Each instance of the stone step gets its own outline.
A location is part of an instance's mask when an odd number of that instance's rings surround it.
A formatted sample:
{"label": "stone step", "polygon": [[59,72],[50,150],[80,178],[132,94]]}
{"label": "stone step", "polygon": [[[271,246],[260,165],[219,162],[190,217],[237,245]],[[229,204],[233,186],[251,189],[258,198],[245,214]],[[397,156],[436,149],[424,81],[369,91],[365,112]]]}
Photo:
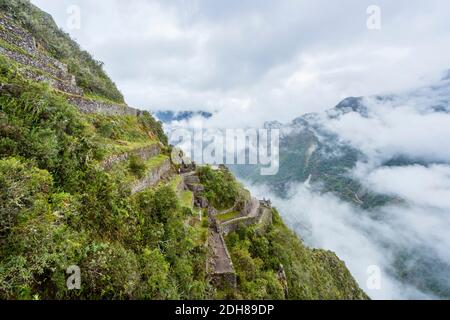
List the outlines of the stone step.
{"label": "stone step", "polygon": [[184,180],[186,184],[199,184],[200,182],[200,180],[198,176],[196,175],[188,175],[186,176],[185,176]]}

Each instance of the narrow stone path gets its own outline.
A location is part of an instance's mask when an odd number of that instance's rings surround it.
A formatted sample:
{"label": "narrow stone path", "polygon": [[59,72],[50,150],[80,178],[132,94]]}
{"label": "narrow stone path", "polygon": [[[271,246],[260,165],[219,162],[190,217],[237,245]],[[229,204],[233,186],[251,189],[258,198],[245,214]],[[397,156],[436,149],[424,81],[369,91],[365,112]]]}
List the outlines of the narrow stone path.
{"label": "narrow stone path", "polygon": [[212,243],[214,251],[214,272],[217,274],[234,273],[234,269],[225,244],[222,236],[218,232],[214,231],[212,233]]}

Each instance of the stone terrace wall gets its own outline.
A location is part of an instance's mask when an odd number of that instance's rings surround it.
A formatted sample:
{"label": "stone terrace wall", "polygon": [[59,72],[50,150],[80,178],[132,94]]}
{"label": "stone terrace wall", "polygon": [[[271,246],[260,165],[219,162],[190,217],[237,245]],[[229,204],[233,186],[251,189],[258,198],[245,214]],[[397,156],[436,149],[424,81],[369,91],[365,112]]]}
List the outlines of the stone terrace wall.
{"label": "stone terrace wall", "polygon": [[102,166],[107,170],[109,170],[116,164],[121,162],[126,161],[133,155],[140,157],[141,159],[145,161],[155,156],[159,155],[161,151],[161,147],[159,143],[155,143],[152,145],[148,146],[120,154],[110,156],[102,162]]}
{"label": "stone terrace wall", "polygon": [[74,105],[82,112],[87,113],[101,114],[118,116],[116,115],[124,115],[139,116],[142,112],[140,110],[123,105],[119,105],[110,103],[102,102],[78,96],[68,96],[68,102]]}
{"label": "stone terrace wall", "polygon": [[10,18],[0,15],[0,38],[26,52],[21,52],[0,46],[0,53],[18,63],[41,71],[43,74],[30,70],[23,70],[24,76],[32,80],[42,82],[47,82],[54,88],[69,95],[68,102],[74,105],[82,112],[87,113],[96,113],[120,116],[126,115],[139,116],[140,112],[139,110],[123,105],[98,101],[82,97],[84,91],[77,86],[75,77],[68,72],[68,67],[56,59],[42,54],[37,50],[35,40],[28,32],[17,26]]}
{"label": "stone terrace wall", "polygon": [[29,69],[22,70],[22,74],[27,78],[37,82],[46,82],[52,87],[60,91],[74,95],[83,95],[83,90],[76,85],[75,77],[73,76],[72,81],[64,81],[54,78],[50,76],[44,75]]}
{"label": "stone terrace wall", "polygon": [[8,20],[10,19],[0,15],[0,37],[6,41],[24,50],[30,54],[33,55],[37,53],[37,49],[35,41],[33,37],[29,33],[22,29],[16,26],[13,26]]}
{"label": "stone terrace wall", "polygon": [[207,270],[211,277],[211,281],[214,286],[222,288],[228,288],[226,287],[236,288],[237,284],[237,281],[235,272],[231,257],[228,251],[224,238],[220,231],[213,227],[210,231],[208,239],[208,247],[210,248],[209,252],[212,253],[212,257],[207,261]]}
{"label": "stone terrace wall", "polygon": [[67,68],[63,65],[55,60],[49,58],[42,55],[31,56],[4,48],[0,46],[0,53],[13,60],[18,63],[32,67],[43,71],[58,79],[65,81],[72,81],[72,76],[67,73]]}
{"label": "stone terrace wall", "polygon": [[171,163],[169,158],[168,158],[160,165],[152,170],[142,179],[133,185],[131,190],[132,194],[134,194],[142,191],[148,188],[156,185],[171,169]]}

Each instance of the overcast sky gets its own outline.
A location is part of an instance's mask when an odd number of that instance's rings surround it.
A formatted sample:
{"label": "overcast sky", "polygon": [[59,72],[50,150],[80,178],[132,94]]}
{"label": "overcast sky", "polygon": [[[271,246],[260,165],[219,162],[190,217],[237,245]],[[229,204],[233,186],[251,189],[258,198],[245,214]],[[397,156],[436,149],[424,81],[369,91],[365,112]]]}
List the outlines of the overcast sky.
{"label": "overcast sky", "polygon": [[[306,112],[319,111],[332,107],[343,97],[377,94],[408,89],[437,76],[450,67],[450,2],[446,0],[413,1],[409,0],[383,1],[350,0],[332,1],[317,0],[249,1],[213,1],[181,0],[177,1],[113,0],[31,0],[34,4],[53,15],[57,23],[97,59],[104,61],[106,70],[124,94],[130,105],[150,110],[183,109],[219,111],[218,120],[222,125],[255,125],[268,120],[288,121]],[[381,7],[381,30],[367,29],[367,7],[373,3]],[[78,5],[81,11],[81,26],[80,30],[68,28],[68,7]]]}

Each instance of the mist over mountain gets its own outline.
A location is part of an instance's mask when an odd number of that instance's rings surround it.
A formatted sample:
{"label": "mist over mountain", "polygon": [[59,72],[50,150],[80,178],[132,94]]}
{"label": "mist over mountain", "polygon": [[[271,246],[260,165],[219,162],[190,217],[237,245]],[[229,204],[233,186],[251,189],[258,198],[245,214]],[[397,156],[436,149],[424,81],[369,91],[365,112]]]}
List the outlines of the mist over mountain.
{"label": "mist over mountain", "polygon": [[[265,126],[281,129],[282,137],[280,144],[280,173],[274,176],[259,176],[256,166],[236,166],[232,169],[249,185],[254,193],[271,192],[275,203],[298,233],[312,246],[334,250],[344,259],[362,287],[374,298],[450,298],[450,238],[446,229],[450,220],[450,80],[447,72],[441,80],[431,85],[400,93],[386,96],[347,98],[331,109],[321,114],[308,114],[295,119],[289,124],[270,122]],[[382,270],[383,277],[381,290],[371,290],[366,287],[367,267],[377,264]]]}

